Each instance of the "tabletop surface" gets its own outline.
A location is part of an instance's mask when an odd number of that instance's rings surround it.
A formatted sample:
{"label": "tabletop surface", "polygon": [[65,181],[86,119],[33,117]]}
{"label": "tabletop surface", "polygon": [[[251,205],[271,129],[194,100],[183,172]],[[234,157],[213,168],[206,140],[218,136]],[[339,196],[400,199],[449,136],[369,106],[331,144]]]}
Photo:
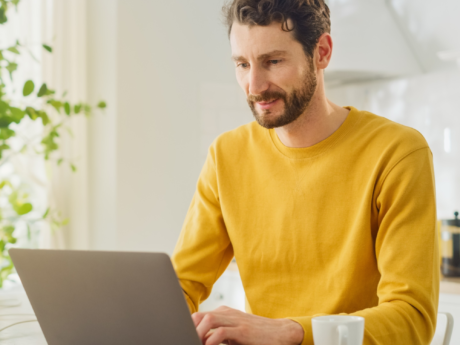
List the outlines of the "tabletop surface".
{"label": "tabletop surface", "polygon": [[[0,290],[0,329],[8,326],[14,323],[23,321],[36,319],[34,315],[33,310],[23,289],[19,286],[11,289]],[[0,343],[3,345],[48,345],[38,323],[39,322],[31,322],[16,325],[0,332]]]}

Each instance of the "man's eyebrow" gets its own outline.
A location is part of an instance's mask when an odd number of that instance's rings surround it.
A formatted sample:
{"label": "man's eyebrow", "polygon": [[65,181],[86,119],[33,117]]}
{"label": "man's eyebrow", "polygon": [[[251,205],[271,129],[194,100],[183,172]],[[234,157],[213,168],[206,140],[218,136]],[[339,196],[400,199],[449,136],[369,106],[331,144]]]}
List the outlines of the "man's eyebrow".
{"label": "man's eyebrow", "polygon": [[[258,60],[261,60],[278,55],[286,54],[287,53],[286,51],[278,50],[274,50],[274,51],[258,56]],[[232,56],[232,60],[235,61],[243,61],[247,59],[242,56]]]}

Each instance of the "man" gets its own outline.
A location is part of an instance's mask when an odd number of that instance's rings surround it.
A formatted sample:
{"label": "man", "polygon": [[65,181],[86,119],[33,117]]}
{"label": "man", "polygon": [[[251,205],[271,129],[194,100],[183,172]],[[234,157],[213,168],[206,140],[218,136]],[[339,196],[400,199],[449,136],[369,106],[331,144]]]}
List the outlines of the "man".
{"label": "man", "polygon": [[[340,108],[325,97],[323,72],[332,56],[329,10],[323,0],[233,0],[224,10],[228,21],[230,41],[237,79],[245,94],[256,121],[221,135],[211,147],[173,257],[173,262],[203,344],[216,345],[221,343],[250,345],[267,344],[313,345],[311,318],[317,315],[345,313],[365,317],[365,344],[429,344],[435,330],[439,288],[435,193],[431,151],[423,137],[415,130],[353,107]],[[236,257],[247,299],[247,314],[225,307],[206,313],[197,312],[200,303],[209,296],[214,283],[223,272],[233,257]]]}

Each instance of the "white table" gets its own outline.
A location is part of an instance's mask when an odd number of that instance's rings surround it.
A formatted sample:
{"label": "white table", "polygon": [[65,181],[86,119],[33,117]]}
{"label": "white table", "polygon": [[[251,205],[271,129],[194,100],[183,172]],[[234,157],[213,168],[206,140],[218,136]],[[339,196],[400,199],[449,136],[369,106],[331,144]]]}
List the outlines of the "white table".
{"label": "white table", "polygon": [[[14,299],[19,300],[20,304],[19,306],[11,307],[0,307],[0,329],[14,323],[22,321],[35,319],[32,308],[22,287],[19,286],[4,290],[0,290],[0,305],[4,301]],[[38,323],[39,322],[32,322],[17,325],[0,332],[0,341],[1,345],[48,345]],[[31,314],[29,315],[25,315],[3,316],[1,315],[9,315],[12,314]]]}

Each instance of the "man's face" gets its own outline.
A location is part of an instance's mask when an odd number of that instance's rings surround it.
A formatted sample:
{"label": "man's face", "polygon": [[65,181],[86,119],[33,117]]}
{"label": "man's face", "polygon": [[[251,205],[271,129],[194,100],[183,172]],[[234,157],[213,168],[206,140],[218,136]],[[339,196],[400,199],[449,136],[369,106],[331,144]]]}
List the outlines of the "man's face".
{"label": "man's face", "polygon": [[236,74],[238,82],[247,95],[247,100],[257,122],[265,128],[274,128],[284,126],[296,120],[307,108],[316,90],[317,82],[313,62],[304,52],[302,45],[294,39],[292,33],[283,31],[280,23],[273,23],[268,26],[255,26],[243,25],[234,22],[230,37],[232,56],[236,66]]}

